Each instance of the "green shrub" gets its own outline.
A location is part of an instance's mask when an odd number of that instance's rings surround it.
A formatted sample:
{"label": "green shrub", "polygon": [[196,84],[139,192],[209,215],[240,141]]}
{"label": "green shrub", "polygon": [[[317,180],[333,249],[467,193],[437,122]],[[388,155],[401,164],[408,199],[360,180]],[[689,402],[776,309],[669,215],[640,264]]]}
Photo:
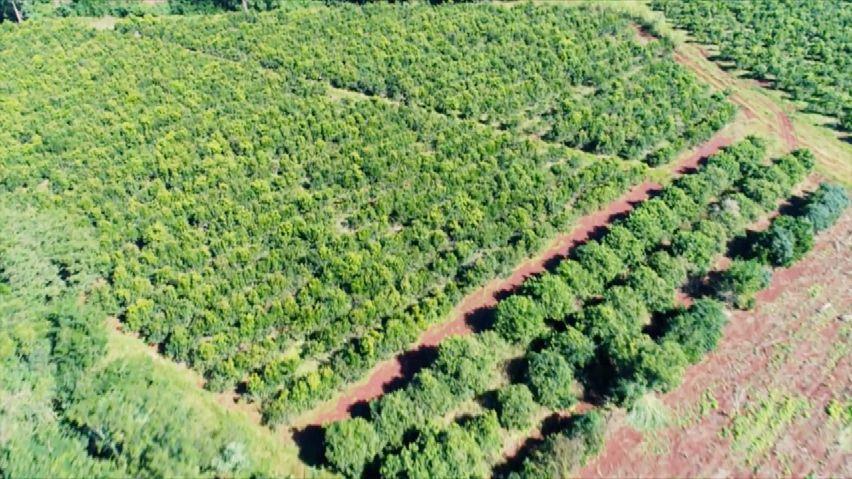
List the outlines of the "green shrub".
{"label": "green shrub", "polygon": [[573,369],[564,357],[553,351],[546,350],[541,352],[535,352],[528,354],[528,374],[527,378],[529,386],[537,401],[544,406],[555,409],[567,409],[576,403],[578,392],[574,382]]}
{"label": "green shrub", "polygon": [[757,260],[734,260],[726,271],[722,273],[717,286],[717,293],[720,298],[727,301],[741,309],[750,309],[754,307],[755,301],[755,293],[769,286],[772,276],[772,270]]}
{"label": "green shrub", "polygon": [[497,408],[498,418],[502,426],[507,429],[524,430],[528,429],[532,424],[532,416],[537,408],[535,401],[532,394],[527,386],[523,384],[513,384],[500,389],[497,393]]}
{"label": "green shrub", "polygon": [[497,333],[507,341],[524,345],[544,333],[547,328],[544,321],[545,317],[545,311],[540,304],[528,296],[515,294],[499,302],[497,306],[494,328]]}
{"label": "green shrub", "polygon": [[355,477],[360,476],[365,465],[370,462],[381,449],[382,442],[371,423],[362,418],[353,418],[335,422],[325,428],[325,458],[333,466],[335,470],[349,477]]}
{"label": "green shrub", "polygon": [[711,299],[702,298],[695,301],[689,308],[681,310],[669,319],[663,335],[664,340],[670,340],[680,344],[689,361],[693,363],[697,362],[707,353],[714,350],[722,335],[723,329],[727,322],[727,316],[721,303]]}

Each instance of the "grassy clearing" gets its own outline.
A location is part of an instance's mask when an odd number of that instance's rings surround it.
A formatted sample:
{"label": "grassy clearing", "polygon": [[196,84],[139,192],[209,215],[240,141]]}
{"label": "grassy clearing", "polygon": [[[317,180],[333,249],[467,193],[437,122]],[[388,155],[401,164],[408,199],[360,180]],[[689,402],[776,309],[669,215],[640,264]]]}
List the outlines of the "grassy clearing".
{"label": "grassy clearing", "polygon": [[165,359],[140,339],[116,330],[116,320],[109,320],[106,326],[109,332],[106,354],[95,371],[120,361],[140,362],[144,365],[153,369],[152,376],[156,377],[163,394],[174,397],[180,397],[182,402],[195,413],[199,423],[210,425],[217,424],[231,433],[235,438],[241,438],[250,445],[254,459],[262,462],[279,477],[313,478],[336,477],[329,473],[308,467],[298,457],[298,450],[287,435],[279,434],[267,428],[257,427],[257,412],[249,405],[226,405],[226,401],[232,404],[232,399],[223,394],[216,394],[200,388],[203,378],[196,372],[184,365]]}

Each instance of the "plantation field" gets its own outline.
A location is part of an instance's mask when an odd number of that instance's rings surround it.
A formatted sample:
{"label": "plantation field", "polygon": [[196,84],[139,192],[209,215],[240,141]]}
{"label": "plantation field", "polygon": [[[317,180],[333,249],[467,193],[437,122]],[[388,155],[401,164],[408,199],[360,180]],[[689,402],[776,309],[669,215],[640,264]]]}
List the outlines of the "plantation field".
{"label": "plantation field", "polygon": [[[644,166],[629,160],[596,156],[423,109],[370,98],[334,95],[307,69],[271,68],[264,59],[230,57],[217,49],[201,54],[191,45],[176,45],[192,31],[204,38],[215,34],[206,17],[151,21],[159,28],[172,22],[180,38],[140,36],[134,23],[121,28],[125,33],[87,31],[59,21],[6,32],[7,45],[26,45],[1,51],[4,63],[32,74],[5,76],[3,90],[16,93],[4,102],[3,187],[7,192],[45,186],[59,203],[88,217],[95,225],[104,255],[109,260],[110,306],[126,325],[174,359],[187,362],[203,373],[211,390],[239,388],[263,406],[266,421],[277,422],[317,402],[388,354],[407,346],[424,326],[441,318],[465,291],[509,270],[518,260],[536,251],[575,217],[607,202],[643,178]],[[732,110],[673,63],[662,43],[638,45],[619,16],[605,15],[583,28],[598,42],[604,32],[609,46],[594,51],[628,59],[609,64],[609,73],[631,74],[631,85],[665,84],[668,92],[618,91],[621,98],[665,100],[665,111],[703,122],[694,129],[676,120],[657,137],[654,128],[637,128],[632,157],[661,142],[669,145],[666,155],[655,154],[653,163],[663,162],[680,147],[708,136]],[[208,17],[249,27],[290,15],[315,16],[333,26],[359,11],[345,5],[339,8],[293,8],[245,22],[234,16]],[[475,26],[485,15],[499,15],[529,34],[525,12],[459,7],[458,28]],[[575,23],[585,24],[580,11],[542,10],[538,22],[573,32]],[[637,106],[620,113],[638,127],[662,119]],[[680,83],[634,77],[646,67],[682,76]],[[559,54],[585,55],[585,41],[579,37]],[[496,79],[507,66],[482,63],[473,66]],[[516,62],[532,60],[546,45],[534,52],[510,48]],[[399,23],[397,9],[383,7],[371,13]],[[242,35],[227,31],[215,36],[239,48]],[[439,9],[406,7],[406,13],[427,18]],[[424,56],[443,61],[455,55],[425,48]],[[574,87],[564,83],[552,86],[541,101]],[[535,66],[546,78],[556,73],[548,63]],[[315,52],[301,52],[291,58],[323,58]],[[526,107],[509,103],[498,111],[521,111]],[[271,30],[269,46],[287,34]],[[63,84],[47,81],[48,76],[73,79]],[[143,57],[148,68],[135,68]]]}
{"label": "plantation field", "polygon": [[651,3],[652,8],[660,10],[674,25],[687,30],[697,42],[719,46],[716,60],[729,63],[774,87],[789,93],[793,99],[804,104],[808,110],[835,117],[839,128],[848,131],[852,126],[852,98],[850,94],[852,67],[849,54],[852,44],[848,34],[852,13],[845,2],[833,1],[797,1],[777,2],[766,0],[735,2],[657,0]]}
{"label": "plantation field", "polygon": [[[601,448],[605,421],[597,408],[574,417],[520,464],[499,464],[506,438],[512,439],[517,431],[523,435],[550,413],[568,411],[580,400],[633,407],[654,391],[666,392],[678,385],[685,367],[713,349],[727,320],[722,304],[712,297],[716,296],[744,308],[752,306],[754,293],[766,286],[763,279],[771,271],[760,265],[790,265],[813,245],[806,228],[824,229],[823,210],[835,219],[848,201],[842,189],[823,186],[807,199],[800,216],[780,216],[764,234],[735,241],[753,243],[729,269],[707,285],[716,293],[698,293],[691,307],[677,305],[676,290],[704,277],[732,239],[789,193],[813,165],[808,152],[798,151],[764,164],[762,143],[748,138],[712,156],[696,173],[685,175],[608,228],[602,239],[587,241],[551,271],[527,279],[521,288],[496,304],[491,323],[476,335],[443,340],[430,366],[417,372],[409,384],[371,401],[357,417],[325,426],[325,460],[339,472],[352,476],[380,474],[384,477],[407,477],[469,469],[473,478],[494,473],[535,477],[577,467]],[[775,247],[777,236],[796,235],[788,250]],[[414,442],[406,439],[409,431],[419,431]]]}
{"label": "plantation field", "polygon": [[542,5],[510,8],[488,5],[447,5],[440,8],[425,8],[421,5],[388,5],[376,4],[286,9],[245,22],[233,16],[190,17],[178,22],[155,18],[135,21],[118,27],[123,31],[162,38],[196,50],[237,60],[250,59],[276,71],[295,72],[343,88],[384,97],[448,114],[531,134],[584,150],[663,163],[683,148],[705,139],[729,119],[732,111],[719,94],[711,95],[672,60],[668,42],[637,43],[628,17],[608,9],[566,8]]}
{"label": "plantation field", "polygon": [[[248,0],[244,14],[240,3],[181,0],[108,5],[72,0],[65,4],[31,2],[0,7],[0,423],[0,476],[7,477],[539,477],[849,474],[848,287],[849,197],[852,148],[826,114],[845,120],[842,13],[798,40],[789,25],[836,12],[830,2],[791,2],[789,16],[764,1],[744,6],[673,2],[344,2]],[[793,54],[781,60],[762,27],[777,33]],[[683,42],[685,26],[696,40],[720,44],[719,49]],[[698,460],[687,463],[666,441],[672,440]],[[701,13],[715,19],[700,28],[689,19]],[[107,14],[127,17],[52,18]]]}

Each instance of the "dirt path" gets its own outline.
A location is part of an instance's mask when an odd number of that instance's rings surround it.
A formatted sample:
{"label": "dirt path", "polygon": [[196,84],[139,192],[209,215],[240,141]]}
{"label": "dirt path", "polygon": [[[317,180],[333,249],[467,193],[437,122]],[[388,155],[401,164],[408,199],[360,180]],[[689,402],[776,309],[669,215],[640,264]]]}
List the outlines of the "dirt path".
{"label": "dirt path", "polygon": [[[849,287],[852,258],[848,253],[852,238],[852,215],[847,214],[840,223],[818,239],[815,250],[793,267],[776,270],[770,287],[758,294],[758,308],[752,312],[734,312],[718,349],[699,364],[689,368],[683,386],[661,398],[668,407],[673,425],[661,430],[640,433],[621,419],[610,433],[603,454],[579,472],[579,477],[633,478],[694,477],[802,477],[806,475],[849,477],[852,473],[852,459],[843,449],[844,433],[841,426],[826,415],[825,408],[831,399],[847,400],[852,390],[852,358],[849,353],[850,313],[852,309],[852,292]],[[746,416],[746,408],[773,394],[798,397],[808,401],[807,414],[777,428],[763,429],[755,440],[744,445],[723,434],[735,418]]]}
{"label": "dirt path", "polygon": [[[475,318],[496,304],[498,299],[517,288],[530,276],[543,272],[548,264],[566,256],[574,247],[590,238],[596,231],[610,223],[613,218],[629,211],[638,203],[648,198],[651,193],[661,188],[658,183],[645,182],[636,186],[604,209],[580,218],[571,232],[557,237],[545,251],[516,267],[509,277],[492,281],[476,291],[466,296],[450,314],[448,321],[430,327],[421,336],[420,340],[409,350],[391,359],[380,362],[367,374],[367,379],[348,388],[330,408],[328,404],[320,407],[307,421],[307,425],[321,425],[349,417],[353,408],[401,386],[417,372],[437,345],[446,338],[451,336],[469,334],[475,331]],[[710,140],[683,157],[674,167],[674,175],[678,176],[697,167],[701,160],[733,142],[730,138],[718,133]]]}

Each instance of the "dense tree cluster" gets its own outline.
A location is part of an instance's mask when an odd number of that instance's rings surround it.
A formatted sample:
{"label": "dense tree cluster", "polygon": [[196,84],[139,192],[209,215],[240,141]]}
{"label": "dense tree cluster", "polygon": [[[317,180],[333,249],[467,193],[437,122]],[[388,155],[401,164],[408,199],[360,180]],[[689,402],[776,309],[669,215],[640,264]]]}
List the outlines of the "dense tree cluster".
{"label": "dense tree cluster", "polygon": [[47,193],[31,192],[25,195],[0,194],[0,388],[0,477],[171,477],[175,476],[220,477],[281,474],[268,461],[273,449],[247,430],[249,426],[213,407],[186,397],[196,386],[176,379],[145,356],[107,359],[106,314],[96,305],[103,292],[99,279],[106,266],[98,256],[98,243],[85,223],[50,204],[54,201]]}
{"label": "dense tree cluster", "polygon": [[732,117],[735,108],[719,94],[712,94],[671,58],[670,44],[656,40],[645,45],[637,42],[628,17],[610,9],[531,4],[512,7],[478,4],[453,4],[435,8],[423,2],[403,5],[378,2],[366,5],[340,4],[278,11],[247,20],[239,17],[193,17],[180,20],[143,19],[122,25],[119,29],[165,39],[187,47],[237,60],[252,59],[269,68],[331,82],[334,86],[384,97],[444,113],[538,135],[584,150],[646,160],[655,164],[666,162],[685,147],[705,139]]}
{"label": "dense tree cluster", "polygon": [[698,42],[718,45],[720,51],[719,60],[732,62],[760,79],[771,81],[776,87],[790,93],[794,99],[805,102],[809,110],[837,117],[843,130],[852,130],[852,40],[848,32],[852,21],[852,11],[846,1],[830,0],[754,0],[739,2],[721,2],[713,0],[653,0],[652,7],[661,11],[678,26],[687,29]]}
{"label": "dense tree cluster", "polygon": [[645,166],[519,139],[489,127],[383,101],[330,98],[322,88],[249,64],[240,64],[164,45],[161,41],[76,28],[67,23],[37,22],[0,32],[1,90],[15,93],[0,105],[1,189],[7,191],[44,185],[62,205],[82,213],[95,225],[103,254],[108,260],[113,307],[125,324],[177,360],[185,361],[204,373],[211,389],[231,388],[243,380],[250,396],[263,402],[273,422],[328,397],[342,382],[355,379],[378,360],[407,346],[425,326],[441,317],[467,291],[502,273],[571,223],[572,218],[614,198],[643,177]]}
{"label": "dense tree cluster", "polygon": [[[714,155],[695,172],[675,181],[654,198],[644,201],[597,240],[586,242],[552,272],[528,280],[519,292],[498,303],[494,330],[475,337],[451,340],[446,351],[460,351],[450,357],[484,358],[484,350],[497,352],[463,370],[481,369],[478,378],[468,378],[475,387],[463,390],[456,379],[469,377],[459,368],[448,370],[440,354],[436,366],[419,372],[414,384],[373,402],[373,421],[377,428],[391,432],[376,460],[379,465],[406,448],[410,437],[435,426],[429,421],[444,418],[466,401],[489,392],[514,347],[526,349],[524,383],[498,388],[493,406],[503,427],[510,429],[524,428],[537,408],[528,404],[528,395],[546,410],[563,411],[576,402],[582,387],[592,388],[616,405],[628,405],[649,391],[667,391],[679,384],[685,368],[714,348],[728,319],[720,302],[701,298],[688,308],[675,307],[675,292],[691,277],[703,277],[725,250],[729,241],[776,204],[764,208],[756,199],[774,196],[779,201],[812,169],[810,155],[797,151],[768,163],[763,160],[764,146],[759,139],[749,138]],[[421,404],[441,404],[434,414],[418,416],[409,397],[422,387],[416,385],[425,374],[447,384],[443,389],[434,384],[428,389],[445,393],[441,401],[432,396]],[[653,315],[667,317],[658,334],[650,335],[646,327]],[[754,182],[768,177],[780,182],[780,189],[775,182]],[[392,406],[389,413],[378,415],[387,403]],[[492,346],[480,350],[481,340],[487,340]],[[482,450],[481,458],[493,454],[495,450]],[[757,184],[773,190],[770,194],[753,185]],[[620,249],[617,244],[637,244]],[[507,418],[505,410],[515,411]]]}

